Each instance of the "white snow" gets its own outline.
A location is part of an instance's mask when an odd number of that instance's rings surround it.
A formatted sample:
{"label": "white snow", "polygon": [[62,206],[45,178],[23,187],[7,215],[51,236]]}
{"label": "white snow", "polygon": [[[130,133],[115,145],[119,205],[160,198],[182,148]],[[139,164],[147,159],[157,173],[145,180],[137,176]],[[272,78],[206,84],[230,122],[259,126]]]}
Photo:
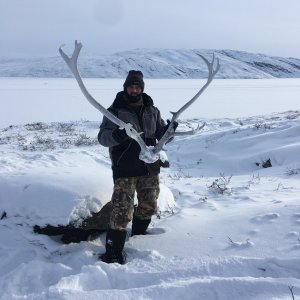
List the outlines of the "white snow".
{"label": "white snow", "polygon": [[[97,254],[104,252],[105,233],[87,242],[65,245],[60,243],[58,239],[32,233],[32,225],[61,224],[81,220],[99,209],[110,200],[113,185],[108,150],[97,143],[96,136],[102,118],[81,95],[74,79],[30,79],[0,78],[0,96],[2,103],[0,137],[0,218],[0,299],[225,299],[292,299],[292,291],[296,299],[300,294],[300,200],[300,81],[295,79],[243,80],[216,80],[181,119],[178,130],[187,130],[205,121],[208,125],[197,135],[174,139],[166,148],[171,168],[162,170],[158,216],[153,217],[148,235],[130,237],[125,246],[128,257],[127,265],[106,264],[98,260]],[[200,82],[196,80],[148,80],[145,91],[152,95],[164,118],[170,117],[169,111],[176,110],[195,93]],[[124,81],[88,79],[87,83],[93,95],[108,106]],[[270,168],[261,167],[269,158],[272,164]]]}

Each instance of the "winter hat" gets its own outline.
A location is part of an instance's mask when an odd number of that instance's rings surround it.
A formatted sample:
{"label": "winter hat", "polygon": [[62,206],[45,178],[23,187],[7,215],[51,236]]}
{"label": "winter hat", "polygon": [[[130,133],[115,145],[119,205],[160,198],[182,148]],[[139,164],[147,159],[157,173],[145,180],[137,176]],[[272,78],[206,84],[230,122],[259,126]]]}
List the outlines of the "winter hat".
{"label": "winter hat", "polygon": [[143,74],[141,71],[137,70],[130,70],[128,73],[127,77],[123,85],[124,89],[127,89],[127,87],[133,85],[137,85],[141,87],[141,88],[143,92],[144,88]]}

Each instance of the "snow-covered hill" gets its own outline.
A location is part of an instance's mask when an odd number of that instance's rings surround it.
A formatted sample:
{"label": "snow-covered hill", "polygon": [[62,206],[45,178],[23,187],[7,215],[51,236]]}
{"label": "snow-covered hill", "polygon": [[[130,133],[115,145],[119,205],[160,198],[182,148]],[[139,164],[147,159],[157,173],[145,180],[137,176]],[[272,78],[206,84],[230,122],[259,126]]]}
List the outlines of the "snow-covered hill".
{"label": "snow-covered hill", "polygon": [[[79,58],[79,68],[81,73],[84,77],[111,78],[124,78],[129,69],[139,69],[143,71],[146,78],[201,78],[206,77],[207,69],[199,55],[203,55],[208,58],[214,53],[219,58],[221,65],[221,69],[215,78],[300,78],[300,59],[294,58],[289,58],[275,57],[262,54],[256,54],[239,51],[229,50],[208,50],[174,49],[137,49],[130,51],[126,51],[104,56],[87,56],[83,52]],[[56,57],[23,59],[0,58],[0,77],[72,77],[60,56]],[[70,53],[74,49],[68,49]]]}

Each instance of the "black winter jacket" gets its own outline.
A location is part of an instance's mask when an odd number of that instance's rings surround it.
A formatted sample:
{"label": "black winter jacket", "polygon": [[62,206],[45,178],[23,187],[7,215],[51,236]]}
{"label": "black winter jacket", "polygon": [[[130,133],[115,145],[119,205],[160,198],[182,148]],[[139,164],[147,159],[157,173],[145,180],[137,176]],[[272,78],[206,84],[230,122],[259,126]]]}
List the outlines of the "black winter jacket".
{"label": "black winter jacket", "polygon": [[[120,128],[105,116],[104,115],[98,136],[98,140],[101,145],[108,147],[112,164],[113,176],[114,180],[121,177],[132,177],[148,175],[154,175],[160,173],[160,161],[151,164],[147,164],[139,159],[140,147],[136,141],[130,138],[129,138],[120,144],[113,138],[113,130]],[[143,100],[143,106],[140,113],[136,113],[127,103],[125,98],[125,94],[123,91],[118,93],[113,103],[108,109],[120,119],[126,123],[131,123],[137,132],[143,132],[142,138],[143,138],[147,146],[154,146],[162,136],[166,129],[166,124],[161,118],[160,112],[154,105],[152,98],[145,93],[142,94]]]}

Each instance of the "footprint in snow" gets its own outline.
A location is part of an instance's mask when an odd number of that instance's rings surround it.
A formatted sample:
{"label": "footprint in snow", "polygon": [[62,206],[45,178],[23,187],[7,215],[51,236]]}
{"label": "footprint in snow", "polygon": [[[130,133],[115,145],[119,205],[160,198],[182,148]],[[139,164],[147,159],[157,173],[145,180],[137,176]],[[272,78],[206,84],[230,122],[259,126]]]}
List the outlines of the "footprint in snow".
{"label": "footprint in snow", "polygon": [[295,222],[297,225],[300,225],[300,213],[294,213],[292,216],[292,218],[296,219]]}
{"label": "footprint in snow", "polygon": [[258,215],[250,219],[251,222],[259,224],[265,223],[272,222],[280,217],[281,216],[277,213],[267,213],[269,214],[262,215]]}
{"label": "footprint in snow", "polygon": [[28,184],[23,186],[23,191],[24,191],[30,187],[31,185],[32,184]]}
{"label": "footprint in snow", "polygon": [[299,232],[295,231],[291,231],[287,233],[286,237],[289,238],[294,238],[298,236],[299,236]]}
{"label": "footprint in snow", "polygon": [[254,243],[252,242],[248,239],[244,241],[233,241],[229,236],[228,238],[229,248],[242,249],[248,248],[254,246]]}
{"label": "footprint in snow", "polygon": [[253,236],[259,234],[260,232],[260,230],[258,229],[254,229],[252,230],[251,230],[247,233],[250,233],[248,234]]}
{"label": "footprint in snow", "polygon": [[299,242],[295,244],[292,248],[295,250],[299,250],[300,248],[300,242]]}
{"label": "footprint in snow", "polygon": [[271,202],[275,204],[278,204],[283,202],[279,200],[278,200],[272,200]]}

